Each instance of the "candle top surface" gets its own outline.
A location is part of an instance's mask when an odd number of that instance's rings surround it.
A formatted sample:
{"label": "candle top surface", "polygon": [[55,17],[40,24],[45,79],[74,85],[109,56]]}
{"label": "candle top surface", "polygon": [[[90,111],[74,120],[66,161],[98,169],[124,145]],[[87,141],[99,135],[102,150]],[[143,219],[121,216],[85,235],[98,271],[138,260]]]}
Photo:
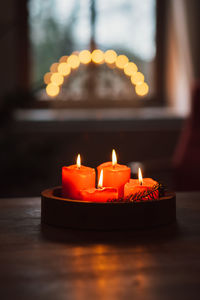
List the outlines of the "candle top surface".
{"label": "candle top surface", "polygon": [[113,172],[121,170],[119,171],[127,171],[125,170],[130,169],[128,166],[119,164],[117,162],[117,164],[113,166],[112,162],[110,161],[108,162],[103,163],[97,167],[99,168],[97,169],[108,168],[112,170],[113,170]]}
{"label": "candle top surface", "polygon": [[[157,184],[159,183],[151,178],[143,178],[142,182],[142,186],[147,186],[148,188],[148,186],[152,187],[152,186]],[[130,181],[126,184],[129,186],[141,186],[140,183],[139,179],[130,179]]]}
{"label": "candle top surface", "polygon": [[88,173],[86,172],[95,172],[95,169],[90,167],[87,167],[82,165],[79,167],[78,168],[77,164],[73,164],[75,165],[64,166],[62,167],[66,170],[70,170],[76,172],[80,171],[84,173],[84,172]]}
{"label": "candle top surface", "polygon": [[100,188],[92,188],[83,190],[80,192],[92,194],[98,192],[96,193],[109,192],[117,192],[117,189],[113,187],[104,187]]}

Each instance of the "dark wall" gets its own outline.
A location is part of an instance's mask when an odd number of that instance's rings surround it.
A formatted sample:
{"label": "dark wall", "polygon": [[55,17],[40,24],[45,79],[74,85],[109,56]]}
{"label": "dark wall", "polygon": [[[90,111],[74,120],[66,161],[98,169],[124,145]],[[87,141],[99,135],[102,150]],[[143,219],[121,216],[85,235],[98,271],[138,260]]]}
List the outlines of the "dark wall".
{"label": "dark wall", "polygon": [[110,160],[112,149],[116,149],[119,163],[126,164],[133,161],[139,161],[144,163],[144,176],[152,176],[164,181],[171,186],[171,161],[180,131],[181,121],[164,120],[154,121],[144,121],[116,122],[17,122],[7,133],[1,148],[1,180],[0,184],[1,192],[1,196],[28,196],[38,195],[42,189],[52,186],[57,185],[61,183],[61,166],[75,163],[77,154],[81,153],[83,164],[90,166],[96,167],[101,163]]}

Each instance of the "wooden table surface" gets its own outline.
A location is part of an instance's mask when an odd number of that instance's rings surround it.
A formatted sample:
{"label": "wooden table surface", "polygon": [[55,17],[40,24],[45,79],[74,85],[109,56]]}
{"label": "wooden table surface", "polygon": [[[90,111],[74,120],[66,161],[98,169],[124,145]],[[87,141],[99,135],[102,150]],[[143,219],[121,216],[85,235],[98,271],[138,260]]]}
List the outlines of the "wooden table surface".
{"label": "wooden table surface", "polygon": [[27,299],[46,299],[50,300],[63,299],[110,299],[146,299],[150,300],[181,299],[200,299],[200,193],[177,193],[177,223],[156,229],[124,232],[88,232],[62,229],[41,225],[40,220],[40,198],[0,199],[0,299]]}

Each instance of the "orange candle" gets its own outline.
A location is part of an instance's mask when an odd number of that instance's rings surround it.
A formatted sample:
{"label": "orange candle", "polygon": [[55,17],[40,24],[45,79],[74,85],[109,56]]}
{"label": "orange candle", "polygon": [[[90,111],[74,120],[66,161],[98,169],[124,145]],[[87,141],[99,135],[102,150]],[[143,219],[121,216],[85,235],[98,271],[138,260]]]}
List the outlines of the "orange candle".
{"label": "orange candle", "polygon": [[128,182],[130,178],[131,172],[130,168],[125,165],[121,165],[117,163],[117,159],[116,154],[114,149],[112,152],[112,162],[107,162],[102,164],[98,166],[97,171],[98,169],[98,178],[99,178],[101,170],[103,170],[104,174],[104,178],[103,185],[105,187],[113,187],[118,189],[118,193],[119,197],[120,198],[124,196],[124,185]]}
{"label": "orange candle", "polygon": [[[142,178],[142,174],[140,169],[139,167],[138,174],[138,179],[130,179],[130,181],[125,184],[124,189],[124,197],[127,197],[135,194],[139,192],[149,191],[157,184],[159,184],[156,181],[150,178]],[[154,199],[158,199],[159,197],[159,192],[157,191],[155,191],[153,197],[154,195]]]}
{"label": "orange candle", "polygon": [[81,191],[81,196],[82,200],[86,201],[99,202],[106,202],[109,200],[118,198],[118,191],[116,188],[110,187],[103,187],[103,170],[101,170],[101,172],[98,184],[98,188],[92,188],[84,190]]}
{"label": "orange candle", "polygon": [[74,165],[68,166],[64,166],[62,169],[62,190],[63,196],[72,199],[81,199],[80,190],[92,188],[96,187],[95,186],[95,169],[84,166],[81,165],[81,162],[80,153],[77,158],[77,163]]}

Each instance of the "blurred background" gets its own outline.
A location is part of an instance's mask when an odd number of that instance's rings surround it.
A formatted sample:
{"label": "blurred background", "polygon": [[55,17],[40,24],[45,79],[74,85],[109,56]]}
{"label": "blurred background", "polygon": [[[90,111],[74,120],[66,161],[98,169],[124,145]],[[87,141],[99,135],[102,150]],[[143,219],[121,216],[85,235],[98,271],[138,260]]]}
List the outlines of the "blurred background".
{"label": "blurred background", "polygon": [[[83,164],[95,167],[101,163],[110,160],[112,149],[116,149],[119,164],[130,164],[134,177],[138,166],[142,166],[144,176],[154,178],[176,190],[200,190],[199,178],[200,158],[200,88],[199,82],[200,64],[200,43],[198,31],[200,24],[199,12],[200,4],[198,0],[86,0],[23,0],[19,1],[8,0],[1,3],[0,18],[1,25],[0,36],[0,52],[1,58],[0,87],[0,162],[1,168],[0,197],[31,196],[38,196],[41,190],[61,183],[61,166],[75,163],[76,155],[81,152]],[[90,64],[73,71],[65,80],[60,94],[54,98],[47,96],[45,88],[44,77],[53,63],[58,62],[60,58],[85,49],[92,50],[96,48],[103,50],[113,49],[119,54],[123,54],[136,64],[144,75],[149,87],[148,95],[141,97],[136,94],[132,84],[123,71],[112,66]]]}

